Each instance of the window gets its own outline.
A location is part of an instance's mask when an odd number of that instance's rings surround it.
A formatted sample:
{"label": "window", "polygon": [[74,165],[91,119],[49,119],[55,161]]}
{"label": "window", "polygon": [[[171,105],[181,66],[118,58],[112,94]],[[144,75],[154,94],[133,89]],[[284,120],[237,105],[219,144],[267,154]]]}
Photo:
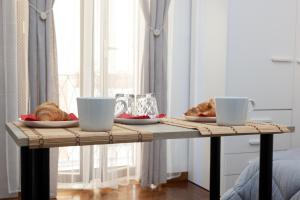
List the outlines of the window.
{"label": "window", "polygon": [[[56,29],[58,53],[59,82],[60,96],[60,104],[61,108],[69,112],[77,113],[76,98],[82,94],[98,96],[113,96],[117,93],[136,93],[138,89],[138,80],[140,56],[139,41],[142,23],[140,23],[138,0],[60,0],[55,3],[54,10]],[[92,168],[97,169],[101,168],[102,160],[101,156],[105,156],[107,170],[125,167],[135,168],[138,163],[137,158],[137,153],[138,146],[135,144],[116,144],[107,146],[104,155],[101,146],[94,146],[89,149],[88,158],[85,157],[84,149],[81,147],[74,147],[60,148],[59,165],[59,181],[66,182],[74,181],[79,182],[83,179],[84,173],[82,169],[87,161],[93,164]]]}
{"label": "window", "polygon": [[[69,112],[76,112],[77,109],[76,104],[76,99],[80,94],[80,0],[60,0],[55,2],[54,6],[54,10],[57,45],[59,82],[59,90],[60,108]],[[59,157],[59,172],[68,172],[79,173],[80,159],[80,147],[68,148],[60,148]]]}
{"label": "window", "polygon": [[137,72],[138,72],[136,60],[136,52],[138,48],[137,44],[138,20],[138,0],[103,0],[101,1],[94,1],[94,41],[95,39],[94,52],[95,88],[95,95],[104,95],[113,96],[117,93],[136,93],[136,88]]}

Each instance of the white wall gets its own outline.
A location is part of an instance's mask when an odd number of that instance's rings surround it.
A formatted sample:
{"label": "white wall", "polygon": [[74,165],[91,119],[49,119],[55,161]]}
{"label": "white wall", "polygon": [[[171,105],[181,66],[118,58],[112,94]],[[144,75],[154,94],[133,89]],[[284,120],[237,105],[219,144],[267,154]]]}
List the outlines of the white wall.
{"label": "white wall", "polygon": [[192,11],[191,50],[191,104],[196,104],[205,99],[211,97],[218,95],[225,95],[225,76],[226,54],[227,26],[227,4],[226,0],[192,0]]}
{"label": "white wall", "polygon": [[[215,96],[221,96],[225,94],[225,76],[226,54],[227,26],[227,0],[192,0],[191,23],[191,49],[190,94],[190,104],[193,105],[197,104],[202,101]],[[192,139],[189,144],[189,179],[193,182],[207,189],[209,188],[209,168],[210,144],[209,139]]]}
{"label": "white wall", "polygon": [[[168,93],[169,101],[169,116],[181,116],[189,107],[209,98],[210,97],[224,95],[225,91],[225,62],[226,52],[227,2],[223,0],[173,0],[171,4],[169,16],[169,50],[168,54],[169,76],[169,89]],[[209,181],[209,157],[210,148],[209,139],[192,139],[190,140],[169,140],[167,149],[168,155],[168,172],[172,172],[189,171],[189,180],[203,187],[208,189]],[[223,58],[218,60],[214,58]]]}
{"label": "white wall", "polygon": [[[190,58],[190,11],[191,7],[190,0],[172,0],[171,2],[169,16],[169,39],[168,66],[169,67],[168,97],[169,102],[168,105],[168,116],[181,116],[186,111],[189,105],[189,78],[190,70],[189,72]],[[188,170],[188,140],[184,139],[180,140],[167,140],[168,165],[167,166],[168,172],[180,172]]]}

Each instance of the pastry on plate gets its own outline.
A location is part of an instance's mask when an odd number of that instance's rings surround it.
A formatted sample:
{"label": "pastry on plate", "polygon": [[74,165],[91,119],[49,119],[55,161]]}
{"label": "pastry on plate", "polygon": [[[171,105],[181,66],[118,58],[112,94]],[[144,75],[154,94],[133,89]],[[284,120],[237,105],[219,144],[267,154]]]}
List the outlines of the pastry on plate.
{"label": "pastry on plate", "polygon": [[60,109],[58,105],[52,102],[46,102],[36,107],[35,113],[37,120],[42,121],[65,121],[70,120],[68,114]]}
{"label": "pastry on plate", "polygon": [[207,117],[216,117],[216,111],[215,100],[213,99],[209,99],[208,101],[201,103],[196,106],[189,109],[185,113],[186,116],[190,116]]}

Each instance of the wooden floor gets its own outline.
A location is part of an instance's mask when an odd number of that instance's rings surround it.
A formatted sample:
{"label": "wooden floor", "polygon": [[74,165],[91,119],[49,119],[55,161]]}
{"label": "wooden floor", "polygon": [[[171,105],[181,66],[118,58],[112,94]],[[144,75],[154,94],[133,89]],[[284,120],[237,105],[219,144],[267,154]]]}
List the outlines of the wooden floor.
{"label": "wooden floor", "polygon": [[146,189],[141,189],[139,185],[134,184],[127,186],[120,187],[119,189],[111,189],[93,190],[95,191],[87,190],[78,190],[77,191],[71,190],[59,190],[57,200],[99,200],[97,199],[106,200],[197,200],[201,199],[202,200],[209,200],[209,193],[205,190],[189,182],[185,181],[178,182],[168,183],[154,190]]}
{"label": "wooden floor", "polygon": [[[159,188],[153,190],[149,189],[143,189],[137,184],[133,184],[126,186],[119,187],[119,189],[83,190],[58,190],[57,200],[201,200],[209,200],[209,192],[187,181],[180,181],[178,182],[171,182],[159,187]],[[5,199],[8,200],[19,200],[17,199]]]}

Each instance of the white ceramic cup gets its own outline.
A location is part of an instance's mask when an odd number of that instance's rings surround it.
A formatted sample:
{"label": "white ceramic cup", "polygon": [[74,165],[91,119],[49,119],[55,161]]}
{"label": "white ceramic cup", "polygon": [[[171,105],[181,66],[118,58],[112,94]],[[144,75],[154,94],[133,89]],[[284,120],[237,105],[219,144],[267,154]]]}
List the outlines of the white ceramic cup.
{"label": "white ceramic cup", "polygon": [[250,110],[249,108],[249,104],[251,104],[253,108],[255,106],[255,102],[252,100],[246,97],[217,97],[215,98],[216,102],[216,108],[217,124],[220,125],[228,126],[241,125],[245,125],[248,119],[248,114]]}
{"label": "white ceramic cup", "polygon": [[80,128],[84,131],[108,131],[112,129],[114,117],[115,102],[115,98],[93,97],[79,97],[81,98],[77,98],[77,102]]}

